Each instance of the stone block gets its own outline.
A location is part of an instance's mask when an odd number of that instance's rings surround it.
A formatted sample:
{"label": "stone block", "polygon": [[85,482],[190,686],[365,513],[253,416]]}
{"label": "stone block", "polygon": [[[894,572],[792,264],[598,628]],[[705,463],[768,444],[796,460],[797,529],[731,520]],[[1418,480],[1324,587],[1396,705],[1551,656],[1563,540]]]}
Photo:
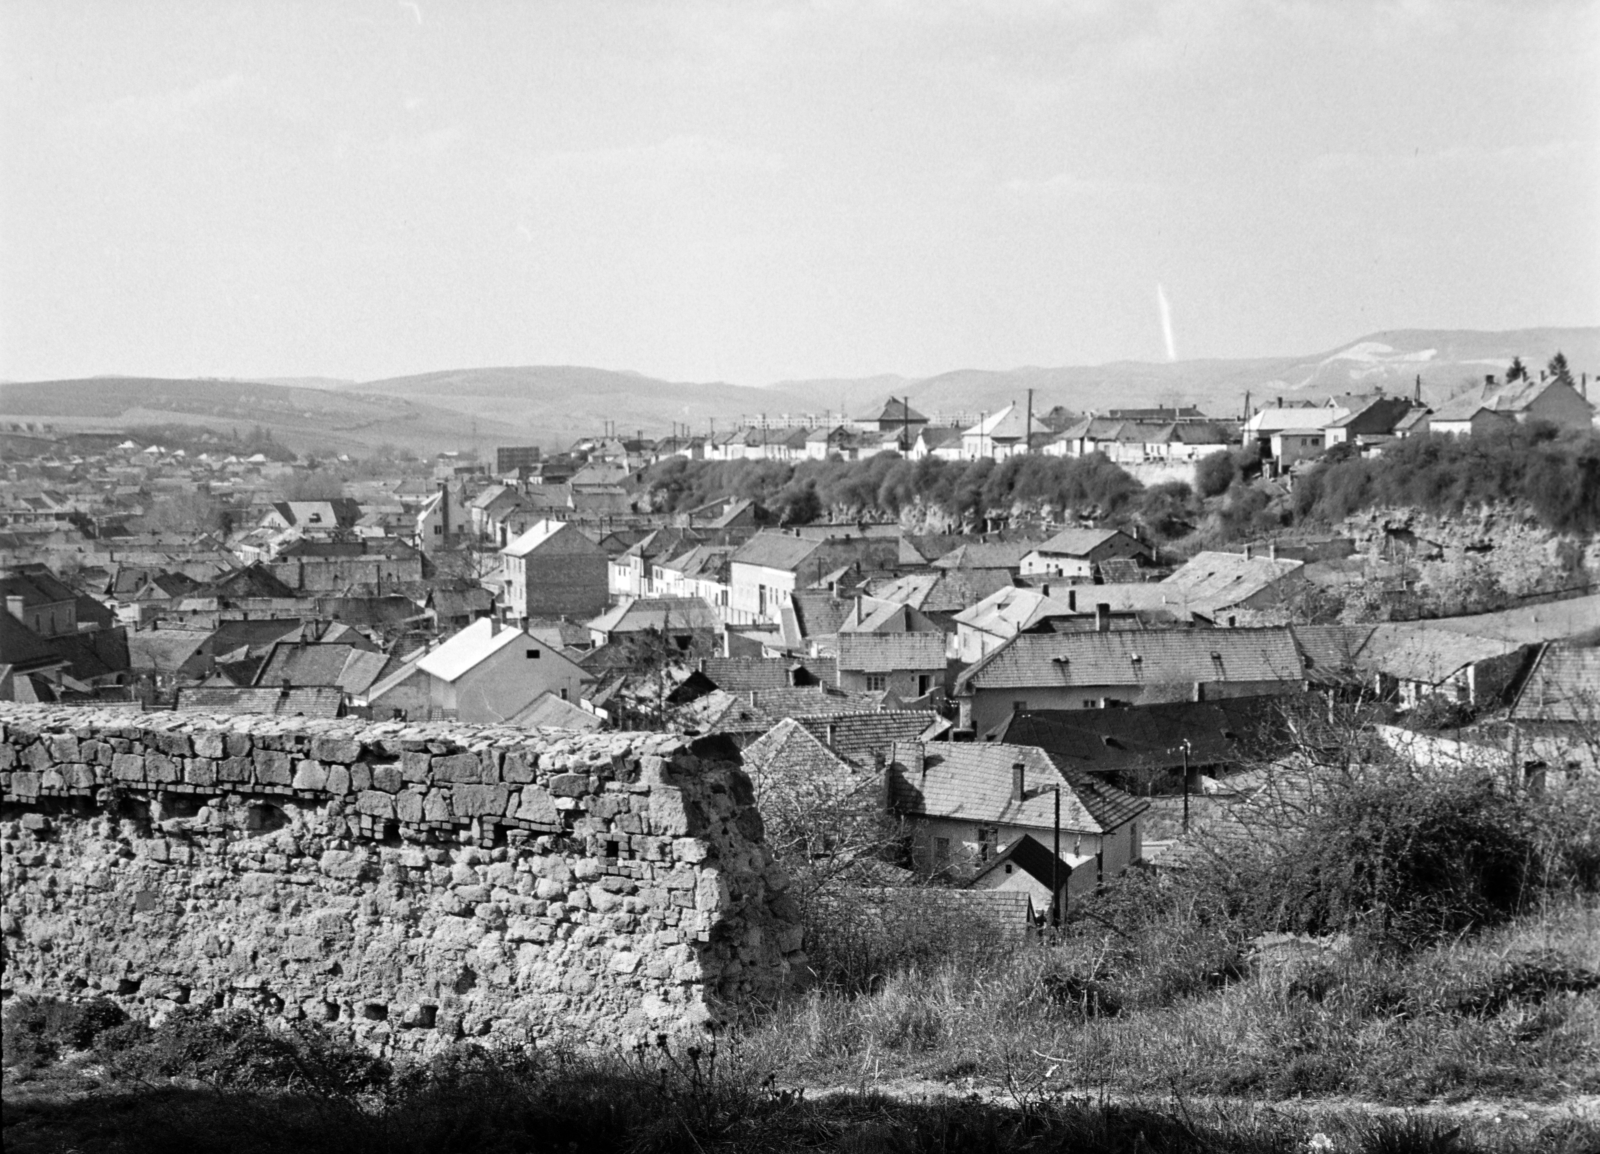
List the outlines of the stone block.
{"label": "stone block", "polygon": [[420,791],[411,789],[400,793],[395,798],[395,815],[399,821],[414,824],[424,821],[424,794]]}
{"label": "stone block", "polygon": [[119,753],[114,755],[111,770],[112,780],[122,782],[144,782],[144,758],[133,754]]}
{"label": "stone block", "polygon": [[327,785],[328,772],[320,761],[313,759],[303,759],[297,764],[292,784],[294,789],[310,791],[324,791]]}
{"label": "stone block", "polygon": [[367,790],[357,794],[355,808],[357,812],[369,816],[387,819],[395,818],[394,797],[390,794],[376,790]]}
{"label": "stone block", "polygon": [[699,835],[706,832],[709,824],[705,813],[701,806],[691,798],[685,797],[681,788],[668,786],[657,786],[651,791],[649,805],[649,823],[653,833],[664,836],[679,837]]}
{"label": "stone block", "polygon": [[152,784],[167,784],[179,781],[181,776],[178,765],[167,754],[156,752],[148,752],[145,756],[145,779]]}
{"label": "stone block", "polygon": [[222,733],[214,731],[193,734],[192,740],[195,756],[209,759],[218,760],[226,756],[225,742]]}
{"label": "stone block", "polygon": [[349,766],[350,788],[352,792],[362,792],[372,788],[372,773],[371,766],[365,763],[358,762]]}
{"label": "stone block", "polygon": [[440,789],[430,789],[427,794],[424,803],[424,816],[427,821],[449,822],[454,816],[450,806],[448,791]]}
{"label": "stone block", "polygon": [[29,801],[38,797],[41,783],[41,774],[31,770],[17,770],[11,774],[10,795],[18,800]]}
{"label": "stone block", "polygon": [[501,767],[502,779],[508,783],[529,783],[535,781],[539,758],[537,753],[524,750],[510,750],[505,752]]}
{"label": "stone block", "polygon": [[361,741],[349,736],[323,735],[312,739],[310,750],[312,758],[328,763],[352,764],[361,757]]}
{"label": "stone block", "polygon": [[231,730],[224,733],[226,752],[229,757],[246,757],[251,753],[253,746],[252,739],[248,733]]}
{"label": "stone block", "polygon": [[507,797],[506,787],[499,785],[457,784],[452,791],[452,806],[457,816],[470,817],[489,815],[498,817],[504,814]]}
{"label": "stone block", "polygon": [[401,770],[398,766],[390,764],[382,764],[372,767],[372,785],[374,789],[390,793],[398,793],[404,785],[404,781]]}
{"label": "stone block", "polygon": [[79,761],[81,756],[78,738],[68,735],[52,736],[49,740],[50,751],[53,758],[58,763]]}
{"label": "stone block", "polygon": [[336,850],[327,850],[322,854],[318,864],[321,871],[328,876],[345,880],[354,880],[360,878],[365,871],[367,864],[365,854],[356,852]]}
{"label": "stone block", "polygon": [[255,749],[252,758],[256,773],[256,781],[261,784],[290,785],[292,781],[292,763],[288,753],[263,749]]}
{"label": "stone block", "polygon": [[218,780],[227,783],[247,783],[253,780],[253,763],[248,757],[232,756],[218,762]]}
{"label": "stone block", "polygon": [[431,756],[424,751],[408,750],[402,753],[400,765],[404,780],[411,783],[426,783],[430,781],[431,769]]}
{"label": "stone block", "polygon": [[590,780],[587,774],[561,773],[551,777],[546,785],[550,794],[556,797],[577,798],[590,792]]}
{"label": "stone block", "polygon": [[475,784],[481,781],[481,765],[476,755],[466,752],[435,756],[432,760],[431,769],[433,780],[443,783],[453,783]]}
{"label": "stone block", "polygon": [[519,820],[554,829],[560,828],[560,819],[552,798],[546,790],[537,786],[525,786],[521,792],[521,802],[514,816]]}
{"label": "stone block", "polygon": [[153,741],[155,748],[161,753],[171,757],[184,757],[193,756],[194,751],[188,734],[164,731],[156,731],[146,738],[147,742]]}
{"label": "stone block", "polygon": [[195,757],[184,760],[183,779],[186,784],[209,786],[216,784],[218,773],[218,761],[208,758]]}
{"label": "stone block", "polygon": [[352,785],[349,768],[338,765],[328,767],[325,789],[331,794],[338,796],[344,796],[350,793]]}

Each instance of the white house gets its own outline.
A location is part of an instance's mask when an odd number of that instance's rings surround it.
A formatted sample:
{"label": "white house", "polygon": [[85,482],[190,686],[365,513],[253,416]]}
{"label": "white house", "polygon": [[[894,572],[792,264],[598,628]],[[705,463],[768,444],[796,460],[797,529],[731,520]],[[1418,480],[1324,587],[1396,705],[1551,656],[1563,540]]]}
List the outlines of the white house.
{"label": "white house", "polygon": [[372,687],[367,698],[375,717],[385,717],[396,709],[409,719],[450,719],[477,724],[504,723],[528,707],[537,697],[547,692],[564,701],[577,702],[588,676],[576,663],[522,630],[488,618],[479,620]]}

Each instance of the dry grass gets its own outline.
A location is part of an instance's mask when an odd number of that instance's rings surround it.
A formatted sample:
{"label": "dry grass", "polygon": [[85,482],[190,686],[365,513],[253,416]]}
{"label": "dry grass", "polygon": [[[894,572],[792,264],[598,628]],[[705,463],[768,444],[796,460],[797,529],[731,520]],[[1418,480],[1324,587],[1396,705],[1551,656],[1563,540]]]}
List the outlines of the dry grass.
{"label": "dry grass", "polygon": [[[873,994],[855,997],[814,989],[747,1034],[745,1043],[769,1064],[812,1080],[848,1082],[866,1070],[938,1077],[1034,1078],[1049,1070],[1048,1087],[1238,1095],[1353,1094],[1376,1101],[1407,1102],[1472,1095],[1507,1095],[1549,1100],[1571,1093],[1600,1091],[1600,992],[1561,988],[1600,980],[1600,905],[1570,902],[1469,940],[1453,941],[1409,956],[1357,945],[1296,966],[1249,966],[1236,978],[1204,969],[1216,960],[1186,942],[1152,943],[1127,969],[1108,965],[1109,942],[1082,934],[1057,947],[1028,949],[990,967],[958,962],[896,971]],[[1192,972],[1187,992],[1174,971]]]}

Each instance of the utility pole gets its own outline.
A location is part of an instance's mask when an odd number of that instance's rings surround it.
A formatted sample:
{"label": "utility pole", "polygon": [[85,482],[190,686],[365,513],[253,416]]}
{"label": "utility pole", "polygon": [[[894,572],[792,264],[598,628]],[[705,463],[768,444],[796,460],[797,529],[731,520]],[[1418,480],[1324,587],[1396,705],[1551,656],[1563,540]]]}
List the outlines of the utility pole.
{"label": "utility pole", "polygon": [[1060,818],[1061,806],[1060,785],[1058,782],[1054,787],[1053,850],[1051,868],[1051,888],[1052,892],[1051,915],[1051,927],[1058,927],[1060,923],[1060,888],[1059,875],[1060,853]]}
{"label": "utility pole", "polygon": [[1186,738],[1182,746],[1183,764],[1183,805],[1182,828],[1183,832],[1188,833],[1190,826],[1189,797],[1190,793],[1189,780],[1189,761],[1190,743]]}
{"label": "utility pole", "polygon": [[1034,388],[1028,388],[1027,395],[1025,426],[1024,449],[1025,454],[1031,453],[1031,429]]}

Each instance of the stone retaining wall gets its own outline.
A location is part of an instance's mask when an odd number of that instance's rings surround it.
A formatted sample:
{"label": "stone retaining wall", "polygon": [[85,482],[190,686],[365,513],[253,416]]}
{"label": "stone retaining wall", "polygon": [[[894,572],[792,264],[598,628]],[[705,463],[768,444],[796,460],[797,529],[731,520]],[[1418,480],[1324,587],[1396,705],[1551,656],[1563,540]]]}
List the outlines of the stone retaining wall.
{"label": "stone retaining wall", "polygon": [[331,1024],[380,1049],[428,1052],[468,1035],[521,1043],[556,1038],[593,1043],[710,1028],[742,1003],[774,994],[804,957],[787,882],[766,848],[749,781],[738,767],[681,737],[655,734],[580,734],[473,726],[201,716],[0,704],[0,883],[3,887],[3,994],[113,995],[146,1015],[176,1004],[206,1002]]}

